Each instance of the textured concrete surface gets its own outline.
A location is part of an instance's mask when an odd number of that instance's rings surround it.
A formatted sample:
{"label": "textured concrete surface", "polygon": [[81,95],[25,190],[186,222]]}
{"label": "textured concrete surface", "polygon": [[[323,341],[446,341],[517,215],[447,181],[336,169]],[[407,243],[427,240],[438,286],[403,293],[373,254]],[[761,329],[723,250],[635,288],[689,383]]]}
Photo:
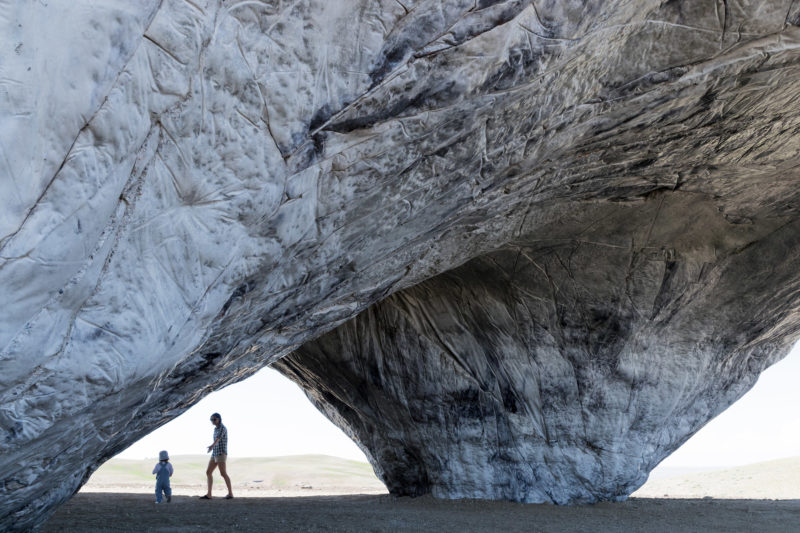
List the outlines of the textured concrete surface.
{"label": "textured concrete surface", "polygon": [[[792,2],[584,2],[439,0],[222,2],[212,0],[0,2],[0,346],[0,496],[0,526],[24,528],[39,522],[74,493],[97,465],[206,395],[302,347],[290,365],[320,377],[311,395],[358,381],[360,369],[385,359],[393,369],[363,393],[360,422],[326,398],[321,405],[363,444],[394,491],[573,502],[621,496],[642,482],[647,470],[709,418],[739,396],[797,335],[797,218],[799,8]],[[463,427],[469,439],[433,426],[437,408],[422,417],[420,426],[453,441],[423,458],[406,480],[396,470],[426,436],[369,434],[389,423],[367,409],[374,394],[395,398],[432,385],[419,372],[442,374],[429,392],[444,410],[455,391],[486,421]],[[488,438],[474,428],[494,426],[507,419],[509,438],[531,431],[518,445],[491,444],[517,454],[495,459],[483,450],[474,469],[463,466]],[[426,338],[438,329],[464,368],[432,360],[437,350]],[[487,414],[503,386],[529,414]],[[372,348],[369,341],[384,335],[420,345]],[[386,325],[403,299],[417,302],[411,312]],[[403,443],[392,458],[386,444],[397,436]],[[342,342],[343,332],[379,321]],[[455,307],[460,297],[471,304],[462,317]],[[413,412],[397,428],[416,428]]]}

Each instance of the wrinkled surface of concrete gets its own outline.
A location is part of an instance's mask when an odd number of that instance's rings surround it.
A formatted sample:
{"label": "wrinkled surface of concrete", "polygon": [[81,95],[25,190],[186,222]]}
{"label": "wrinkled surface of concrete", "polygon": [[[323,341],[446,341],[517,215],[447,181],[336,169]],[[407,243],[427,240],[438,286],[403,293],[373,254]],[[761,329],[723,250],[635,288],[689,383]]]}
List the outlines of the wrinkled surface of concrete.
{"label": "wrinkled surface of concrete", "polygon": [[0,363],[0,525],[29,528],[71,495],[100,463],[214,390],[298,350],[281,367],[308,388],[313,400],[365,447],[380,475],[394,492],[565,502],[620,498],[643,482],[649,469],[747,389],[798,334],[798,196],[800,9],[792,1],[748,2],[385,0],[218,1],[188,0],[122,2],[0,0]]}

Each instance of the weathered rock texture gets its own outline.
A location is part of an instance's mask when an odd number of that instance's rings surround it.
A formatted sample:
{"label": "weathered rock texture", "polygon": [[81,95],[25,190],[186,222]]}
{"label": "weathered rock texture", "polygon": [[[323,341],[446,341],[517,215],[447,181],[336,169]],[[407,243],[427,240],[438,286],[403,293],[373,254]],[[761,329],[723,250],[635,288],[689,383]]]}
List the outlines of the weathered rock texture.
{"label": "weathered rock texture", "polygon": [[[737,252],[718,249],[719,263],[685,249],[681,243],[702,241],[726,224],[713,205],[680,194],[670,200],[659,194],[660,200],[619,208],[575,242],[556,226],[542,228],[550,238],[531,245],[535,238],[476,259],[461,267],[393,295],[273,365],[305,388],[312,401],[361,445],[392,493],[564,503],[622,499],[646,481],[648,472],[710,418],[741,395],[796,330],[795,317],[786,317],[786,299],[775,297],[766,285],[792,286],[798,258],[786,250],[800,244],[796,226],[775,232],[768,247],[758,243]],[[627,237],[641,243],[658,209],[664,221],[650,236],[653,251],[635,250],[620,226],[617,239],[608,239],[608,230],[620,223],[640,222],[641,231]]]}
{"label": "weathered rock texture", "polygon": [[800,142],[800,8],[791,1],[747,2],[388,0],[215,1],[211,0],[0,1],[0,401],[0,527],[23,529],[39,522],[74,492],[99,464],[205,395],[297,350],[279,365],[307,388],[319,406],[359,441],[393,492],[565,502],[625,497],[656,463],[750,386],[761,370],[784,354],[800,323],[797,273]]}

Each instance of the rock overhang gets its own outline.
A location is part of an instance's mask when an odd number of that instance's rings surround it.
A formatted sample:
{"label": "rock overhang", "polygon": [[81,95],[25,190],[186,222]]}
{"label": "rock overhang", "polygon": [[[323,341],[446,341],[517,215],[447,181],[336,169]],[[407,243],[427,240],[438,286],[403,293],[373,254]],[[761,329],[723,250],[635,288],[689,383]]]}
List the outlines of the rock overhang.
{"label": "rock overhang", "polygon": [[[495,364],[521,367],[525,350],[562,371],[595,367],[608,389],[558,387],[572,416],[601,419],[626,417],[641,437],[654,420],[668,421],[666,434],[623,443],[597,463],[599,430],[580,442],[574,457],[555,462],[537,442],[496,448],[505,459],[473,472],[452,466],[408,437],[394,447],[375,437],[372,463],[396,492],[433,491],[438,494],[564,501],[624,496],[662,456],[737,397],[796,336],[796,306],[797,134],[798,14],[789,2],[726,6],[647,2],[633,3],[453,2],[315,3],[287,6],[216,2],[113,3],[83,12],[80,5],[16,6],[3,34],[16,53],[7,57],[9,105],[0,129],[5,150],[0,275],[6,306],[0,326],[5,523],[33,524],[76,489],[98,464],[215,388],[237,380],[297,349],[283,364],[319,373],[316,393],[361,379],[343,364],[340,385],[316,364],[296,363],[347,336],[353,361],[389,358],[394,374],[426,383],[424,372],[442,373],[425,353],[455,341],[432,339],[423,322],[426,293],[441,307],[426,327],[462,324],[466,369],[495,353]],[[544,380],[478,376],[482,379],[429,391],[446,405],[512,410],[516,396],[548,390]],[[413,296],[423,303],[399,319],[404,341],[415,348],[404,354],[359,349],[372,338],[397,334],[394,321],[381,333],[371,324]],[[349,418],[316,397],[318,405],[365,444],[371,427],[385,436],[378,415]],[[492,304],[497,316],[458,316],[453,279]],[[62,17],[73,24],[53,27],[49,45],[33,30],[35,21]],[[506,319],[523,311],[539,333],[511,331]],[[527,267],[526,288],[507,283],[512,259]],[[633,383],[648,390],[637,404],[613,405]],[[399,456],[416,458],[418,479],[398,477]],[[360,398],[368,405],[393,373],[386,370]],[[678,379],[668,361],[684,357],[692,376]],[[680,389],[684,394],[669,416],[658,410]],[[570,475],[604,488],[573,490]],[[422,377],[396,366],[413,360]],[[654,369],[642,369],[639,359],[652,353]],[[646,450],[637,464],[626,445]],[[550,465],[533,472],[513,463]],[[600,463],[611,465],[605,478],[596,474]],[[54,69],[65,56],[73,71]],[[506,441],[517,435],[507,416]],[[656,386],[667,375],[677,388]],[[465,447],[447,455],[473,457]],[[492,449],[473,439],[473,451]]]}

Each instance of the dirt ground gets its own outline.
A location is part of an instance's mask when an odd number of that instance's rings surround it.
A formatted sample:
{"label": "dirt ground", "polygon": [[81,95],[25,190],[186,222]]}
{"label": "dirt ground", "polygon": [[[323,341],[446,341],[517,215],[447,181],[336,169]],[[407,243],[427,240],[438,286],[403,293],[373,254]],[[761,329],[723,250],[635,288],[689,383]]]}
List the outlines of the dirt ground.
{"label": "dirt ground", "polygon": [[156,505],[150,495],[125,493],[80,493],[59,509],[43,528],[42,532],[170,532],[227,531],[389,532],[452,531],[459,533],[477,531],[570,533],[635,532],[659,533],[690,532],[797,532],[800,528],[800,500],[779,500],[655,499],[633,498],[625,502],[570,507],[467,500],[446,501],[430,498],[397,498],[383,494],[287,497],[238,497],[231,500],[217,499],[206,501],[193,496],[173,496],[172,503]]}
{"label": "dirt ground", "polygon": [[[468,500],[450,501],[430,498],[392,498],[368,465],[326,456],[295,456],[276,458],[244,458],[229,461],[229,471],[234,482],[235,499],[198,500],[205,491],[204,456],[174,456],[173,503],[154,505],[153,459],[137,461],[112,459],[97,471],[90,481],[45,524],[43,532],[200,532],[204,531],[267,532],[485,532],[603,533],[607,532],[686,533],[696,532],[757,533],[800,532],[800,458],[791,458],[724,470],[689,473],[650,480],[626,502],[566,507]],[[225,495],[221,478],[215,478],[214,496]]]}

